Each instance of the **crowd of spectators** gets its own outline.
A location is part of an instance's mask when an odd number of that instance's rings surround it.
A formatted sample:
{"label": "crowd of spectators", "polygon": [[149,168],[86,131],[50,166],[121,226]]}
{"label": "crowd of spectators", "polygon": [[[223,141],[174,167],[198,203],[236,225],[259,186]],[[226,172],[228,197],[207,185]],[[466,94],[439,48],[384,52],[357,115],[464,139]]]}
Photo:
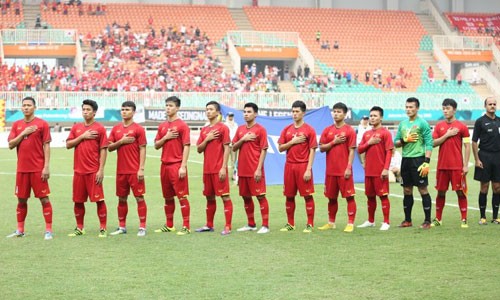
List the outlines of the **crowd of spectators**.
{"label": "crowd of spectators", "polygon": [[79,15],[89,14],[88,15],[106,15],[106,5],[101,3],[91,3],[85,4],[80,0],[71,0],[67,1],[55,0],[50,1],[48,0],[43,0],[40,5],[42,10],[46,11],[50,10],[54,13],[68,15],[71,9],[76,9]]}
{"label": "crowd of spectators", "polygon": [[50,72],[46,65],[40,65],[37,63],[29,64],[24,66],[14,65],[16,64],[10,66],[4,63],[0,65],[0,91],[39,91],[44,89],[48,84],[50,80],[49,76]]}

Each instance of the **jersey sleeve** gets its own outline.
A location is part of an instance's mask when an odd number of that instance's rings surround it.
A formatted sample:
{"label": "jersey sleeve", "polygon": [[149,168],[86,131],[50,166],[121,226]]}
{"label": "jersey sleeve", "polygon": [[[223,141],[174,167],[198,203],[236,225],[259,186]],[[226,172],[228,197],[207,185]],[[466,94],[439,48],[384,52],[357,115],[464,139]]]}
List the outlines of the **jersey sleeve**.
{"label": "jersey sleeve", "polygon": [[190,140],[190,131],[189,127],[185,124],[184,125],[182,128],[182,144],[185,145],[190,145],[191,141]]}
{"label": "jersey sleeve", "polygon": [[432,138],[435,139],[439,138],[440,137],[439,134],[439,130],[438,130],[440,126],[438,122],[434,128],[433,132],[432,133]]}
{"label": "jersey sleeve", "polygon": [[161,124],[158,128],[157,133],[155,137],[155,142],[159,140],[163,137],[161,133],[162,131],[163,126]]}
{"label": "jersey sleeve", "polygon": [[107,148],[108,146],[108,141],[106,131],[107,130],[103,127],[102,127],[99,129],[100,133],[100,144],[99,142],[100,149]]}
{"label": "jersey sleeve", "polygon": [[430,126],[428,123],[424,121],[422,124],[422,133],[424,141],[426,151],[432,151],[433,147],[433,140],[431,131]]}
{"label": "jersey sleeve", "polygon": [[115,134],[116,130],[116,127],[113,127],[109,135],[108,140],[108,141],[110,144],[116,142],[116,138]]}
{"label": "jersey sleeve", "polygon": [[319,144],[322,145],[329,143],[328,138],[328,127],[326,127],[323,131],[320,137],[320,140]]}
{"label": "jersey sleeve", "polygon": [[145,130],[142,126],[140,126],[138,132],[138,142],[139,146],[146,146],[147,144],[147,140]]}
{"label": "jersey sleeve", "polygon": [[231,142],[230,136],[229,132],[229,129],[226,125],[220,127],[222,132],[222,142],[224,145],[232,143]]}
{"label": "jersey sleeve", "polygon": [[472,141],[477,143],[479,139],[481,132],[481,118],[480,118],[476,120],[473,131],[472,140]]}
{"label": "jersey sleeve", "polygon": [[197,145],[199,145],[203,142],[204,138],[204,129],[201,129],[200,132],[199,137],[197,141]]}
{"label": "jersey sleeve", "polygon": [[393,150],[394,148],[394,144],[393,142],[391,133],[389,131],[385,131],[385,139],[384,137],[385,143],[385,150]]}
{"label": "jersey sleeve", "polygon": [[356,145],[357,137],[356,133],[352,127],[349,131],[347,140],[349,149],[350,148],[356,148]]}
{"label": "jersey sleeve", "polygon": [[51,136],[50,129],[48,123],[44,121],[43,124],[42,140],[44,144],[46,143],[50,143],[51,141]]}
{"label": "jersey sleeve", "polygon": [[231,142],[233,143],[231,144],[234,144],[239,141],[239,132],[241,131],[240,128],[241,127],[238,127],[234,136]]}
{"label": "jersey sleeve", "polygon": [[75,127],[77,126],[75,125],[73,126],[72,127],[69,134],[67,138],[67,140],[72,140],[76,138],[75,134],[76,130]]}
{"label": "jersey sleeve", "polygon": [[318,147],[317,139],[316,134],[316,133],[313,127],[310,127],[309,136],[308,135],[309,143],[309,149],[314,149]]}
{"label": "jersey sleeve", "polygon": [[284,144],[288,141],[286,141],[286,136],[287,128],[289,127],[285,127],[281,132],[280,136],[278,140],[278,144]]}
{"label": "jersey sleeve", "polygon": [[8,141],[10,141],[14,139],[18,136],[17,125],[15,122],[12,126],[11,130],[8,136]]}
{"label": "jersey sleeve", "polygon": [[401,139],[401,132],[402,126],[402,122],[400,122],[396,135],[393,141],[394,144]]}
{"label": "jersey sleeve", "polygon": [[259,135],[260,137],[260,149],[263,150],[268,149],[268,145],[267,132],[265,128],[261,126]]}

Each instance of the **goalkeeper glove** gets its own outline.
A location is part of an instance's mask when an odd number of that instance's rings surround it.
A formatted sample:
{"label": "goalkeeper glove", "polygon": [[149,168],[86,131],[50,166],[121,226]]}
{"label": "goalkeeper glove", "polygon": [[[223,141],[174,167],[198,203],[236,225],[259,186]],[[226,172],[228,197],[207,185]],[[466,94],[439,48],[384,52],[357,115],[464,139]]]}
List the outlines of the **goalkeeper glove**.
{"label": "goalkeeper glove", "polygon": [[419,137],[418,133],[408,133],[403,139],[404,143],[413,143],[417,141],[418,141]]}
{"label": "goalkeeper glove", "polygon": [[420,177],[427,177],[427,176],[429,172],[429,167],[430,167],[428,162],[425,162],[421,164],[417,170],[419,173]]}

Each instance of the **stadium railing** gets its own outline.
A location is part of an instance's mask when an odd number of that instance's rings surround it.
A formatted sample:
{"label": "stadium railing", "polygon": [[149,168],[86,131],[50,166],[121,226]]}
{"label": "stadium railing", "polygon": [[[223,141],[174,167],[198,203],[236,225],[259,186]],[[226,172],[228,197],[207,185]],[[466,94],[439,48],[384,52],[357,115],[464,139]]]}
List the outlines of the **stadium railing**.
{"label": "stadium railing", "polygon": [[31,44],[29,45],[64,44],[75,44],[78,37],[75,29],[63,29],[65,30],[57,29],[3,29],[1,35],[2,41],[4,45]]}
{"label": "stadium railing", "polygon": [[235,46],[248,47],[264,46],[269,47],[288,47],[297,48],[299,35],[297,32],[274,32],[252,31],[228,31],[227,35],[232,41]]}
{"label": "stadium railing", "polygon": [[475,36],[471,37],[465,36],[455,36],[433,35],[433,44],[443,49],[452,50],[466,50],[479,51],[492,50],[494,43],[492,37],[485,37]]}
{"label": "stadium railing", "polygon": [[439,10],[437,5],[434,0],[427,0],[426,3],[430,14],[434,19],[443,33],[446,35],[457,35],[457,32],[451,30],[447,22]]}
{"label": "stadium railing", "polygon": [[67,109],[81,106],[83,100],[89,98],[97,101],[102,108],[119,108],[123,101],[130,100],[147,108],[164,108],[164,101],[167,97],[175,95],[182,99],[182,107],[187,108],[203,108],[207,102],[213,100],[236,109],[242,109],[245,102],[253,102],[262,108],[282,108],[289,109],[295,100],[301,100],[305,102],[308,108],[316,108],[324,106],[331,106],[335,103],[342,102],[357,109],[368,109],[376,105],[388,109],[403,109],[405,100],[410,97],[416,97],[420,100],[422,108],[431,109],[441,109],[441,99],[452,97],[460,103],[460,108],[464,110],[483,109],[483,103],[477,94],[464,93],[448,94],[426,93],[294,93],[175,93],[153,92],[0,92],[0,99],[6,99],[6,109],[19,109],[22,97],[31,96],[36,99],[38,108],[53,109]]}

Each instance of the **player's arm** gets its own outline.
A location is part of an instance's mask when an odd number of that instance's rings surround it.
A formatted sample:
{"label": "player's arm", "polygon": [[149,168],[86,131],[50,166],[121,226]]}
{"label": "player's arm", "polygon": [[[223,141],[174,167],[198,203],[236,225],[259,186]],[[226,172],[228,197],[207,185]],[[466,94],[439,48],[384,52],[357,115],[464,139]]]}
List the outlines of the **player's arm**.
{"label": "player's arm", "polygon": [[355,147],[351,147],[349,148],[348,163],[344,174],[344,178],[347,179],[348,179],[351,177],[352,173],[352,163],[353,165]]}
{"label": "player's arm", "polygon": [[479,157],[478,152],[479,152],[478,143],[481,132],[481,128],[480,119],[477,119],[475,123],[473,131],[472,142],[472,151],[474,156],[475,162],[475,166],[478,167],[482,168],[482,163]]}
{"label": "player's arm", "polygon": [[73,139],[69,140],[66,141],[66,148],[69,149],[76,147],[77,145],[86,139],[97,139],[98,137],[98,132],[93,130],[88,130],[79,136]]}
{"label": "player's arm", "polygon": [[229,143],[223,145],[224,149],[223,157],[223,161],[222,166],[219,172],[219,178],[221,181],[225,179],[227,175],[226,168],[227,170],[227,165],[230,153],[229,144]]}
{"label": "player's arm", "polygon": [[155,140],[155,142],[154,146],[156,150],[160,149],[166,142],[166,141],[177,138],[179,136],[179,132],[175,130],[168,129],[167,132],[162,138]]}
{"label": "player's arm", "polygon": [[13,138],[8,141],[9,147],[9,149],[12,149],[18,146],[24,138],[35,131],[36,131],[37,127],[35,126],[31,126],[27,127],[17,136]]}
{"label": "player's arm", "polygon": [[100,155],[99,162],[99,168],[97,173],[96,174],[96,182],[97,184],[101,184],[103,180],[104,176],[104,168],[107,157],[107,151],[106,147],[104,147],[99,150],[99,157]]}
{"label": "player's arm", "polygon": [[370,145],[368,141],[366,141],[365,134],[363,134],[363,136],[358,146],[357,150],[359,154],[365,153],[371,145]]}
{"label": "player's arm", "polygon": [[304,178],[303,176],[304,181],[308,182],[312,177],[312,167],[314,160],[316,149],[317,148],[310,148],[309,151],[309,155],[308,162],[305,173],[304,174]]}
{"label": "player's arm", "polygon": [[463,170],[464,174],[467,174],[468,172],[468,166],[470,158],[471,150],[470,138],[468,137],[464,138],[463,137],[463,141],[465,149],[464,153]]}
{"label": "player's arm", "polygon": [[429,162],[431,157],[432,151],[434,146],[432,134],[429,124],[426,121],[422,129],[422,136],[424,140],[425,154],[426,162]]}
{"label": "player's arm", "polygon": [[183,146],[183,153],[182,158],[181,165],[179,169],[179,178],[181,178],[181,179],[185,177],[187,173],[187,163],[189,155],[190,150],[190,146],[191,145],[187,144]]}
{"label": "player's arm", "polygon": [[397,130],[396,135],[394,139],[394,146],[397,148],[403,147],[403,143],[401,135],[401,123],[400,123]]}
{"label": "player's arm", "polygon": [[260,181],[262,177],[262,170],[265,159],[267,153],[267,149],[262,149],[260,153],[259,159],[258,163],[257,168],[254,174],[254,178],[256,182],[260,182]]}
{"label": "player's arm", "polygon": [[141,145],[139,148],[139,169],[137,173],[137,174],[139,180],[143,180],[144,178],[145,162],[146,158],[146,145]]}
{"label": "player's arm", "polygon": [[237,141],[235,143],[233,138],[232,151],[234,152],[238,151],[241,147],[247,140],[246,138],[249,133],[246,134]]}
{"label": "player's arm", "polygon": [[482,163],[479,157],[478,152],[479,152],[478,143],[473,141],[472,144],[472,150],[475,161],[475,165],[478,167],[482,168]]}
{"label": "player's arm", "polygon": [[43,145],[44,161],[44,165],[41,176],[42,176],[42,180],[45,181],[50,177],[49,165],[50,161],[50,142],[45,142]]}
{"label": "player's arm", "polygon": [[[200,153],[204,152],[209,142],[219,137],[219,133],[217,130],[214,130],[210,131],[202,142],[197,145],[197,149],[198,153]],[[229,150],[229,145],[227,145],[227,146]]]}

